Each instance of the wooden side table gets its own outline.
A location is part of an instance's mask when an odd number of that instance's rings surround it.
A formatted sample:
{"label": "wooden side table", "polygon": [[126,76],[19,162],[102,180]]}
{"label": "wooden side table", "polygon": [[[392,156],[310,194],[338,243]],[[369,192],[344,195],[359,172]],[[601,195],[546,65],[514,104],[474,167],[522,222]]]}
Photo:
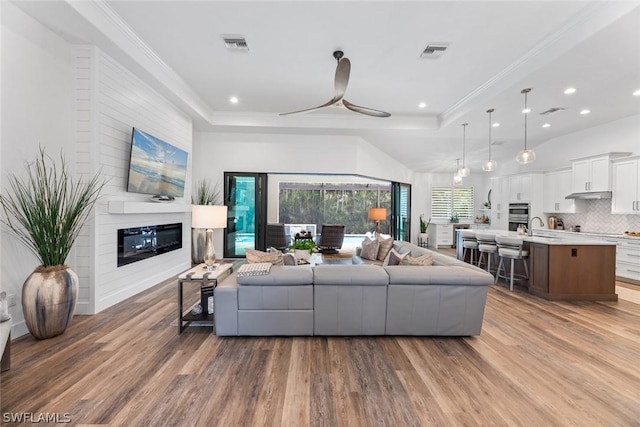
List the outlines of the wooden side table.
{"label": "wooden side table", "polygon": [[201,314],[193,314],[190,309],[186,314],[183,309],[183,288],[185,284],[199,283],[201,293],[208,287],[214,289],[217,285],[218,281],[224,280],[232,271],[232,263],[220,263],[215,265],[215,269],[208,271],[203,263],[184,272],[178,276],[178,333],[181,334],[184,329],[189,326],[205,326],[214,327],[213,313],[208,313],[208,304],[203,304],[203,310]]}

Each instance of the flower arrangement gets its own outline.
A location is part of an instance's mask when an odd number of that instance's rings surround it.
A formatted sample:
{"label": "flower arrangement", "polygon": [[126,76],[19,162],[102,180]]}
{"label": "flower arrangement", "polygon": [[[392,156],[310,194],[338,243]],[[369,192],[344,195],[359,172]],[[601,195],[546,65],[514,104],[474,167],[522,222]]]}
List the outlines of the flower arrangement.
{"label": "flower arrangement", "polygon": [[312,239],[312,235],[310,231],[303,231],[295,234],[295,239],[293,243],[289,247],[289,249],[296,250],[296,249],[301,250],[306,250],[312,253],[316,247],[315,243]]}

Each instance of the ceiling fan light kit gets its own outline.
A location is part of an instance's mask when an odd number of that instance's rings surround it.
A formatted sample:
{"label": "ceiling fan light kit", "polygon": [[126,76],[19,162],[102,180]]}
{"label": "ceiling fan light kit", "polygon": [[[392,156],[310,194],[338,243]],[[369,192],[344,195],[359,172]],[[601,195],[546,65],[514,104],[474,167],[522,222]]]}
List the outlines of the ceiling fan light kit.
{"label": "ceiling fan light kit", "polygon": [[[536,157],[533,151],[527,149],[527,115],[525,112],[524,117],[524,150],[520,151],[516,157],[516,161],[520,164],[526,164],[534,162]],[[525,107],[524,111],[528,110],[527,105],[527,96],[531,89],[532,88],[524,88],[521,92],[524,96],[524,107]]]}
{"label": "ceiling fan light kit", "polygon": [[497,167],[497,162],[492,159],[491,152],[491,143],[492,145],[491,136],[492,121],[491,116],[495,110],[492,108],[486,111],[489,115],[489,156],[488,160],[484,162],[482,167],[483,171],[490,172],[495,171]]}
{"label": "ceiling fan light kit", "polygon": [[383,118],[392,116],[386,112],[356,105],[344,99],[345,92],[349,81],[350,71],[351,67],[349,59],[345,57],[343,52],[339,50],[333,52],[333,56],[336,60],[337,64],[334,81],[335,94],[333,98],[324,104],[312,108],[279,114],[281,115],[290,115],[309,112],[334,106],[344,108],[362,114],[375,117]]}

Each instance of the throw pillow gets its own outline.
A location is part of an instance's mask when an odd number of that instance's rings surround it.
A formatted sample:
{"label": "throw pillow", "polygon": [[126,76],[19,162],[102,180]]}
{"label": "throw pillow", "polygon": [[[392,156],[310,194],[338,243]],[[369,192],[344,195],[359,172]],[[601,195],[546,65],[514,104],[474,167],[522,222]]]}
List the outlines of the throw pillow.
{"label": "throw pillow", "polygon": [[245,264],[241,265],[238,270],[237,277],[251,276],[255,276],[268,275],[270,271],[271,266],[274,265],[269,262],[260,262],[262,263]]}
{"label": "throw pillow", "polygon": [[393,237],[390,237],[386,239],[380,236],[378,238],[379,244],[379,248],[378,252],[377,259],[381,261],[384,261],[387,256],[393,245],[394,241]]}
{"label": "throw pillow", "polygon": [[361,258],[371,260],[376,260],[378,255],[379,247],[379,241],[376,239],[371,240],[367,238],[365,238],[362,243],[362,250],[360,254]]}
{"label": "throw pillow", "polygon": [[430,254],[425,254],[418,257],[406,256],[401,260],[400,265],[426,266],[430,266],[433,265],[433,259],[432,254],[428,253]]}
{"label": "throw pillow", "polygon": [[388,265],[392,266],[393,265],[400,265],[403,259],[409,256],[410,256],[409,250],[404,253],[400,253],[394,249],[389,250],[389,254],[385,260],[385,261],[382,266]]}
{"label": "throw pillow", "polygon": [[268,253],[253,249],[246,249],[246,259],[249,264],[257,263],[268,262],[274,265],[284,265],[283,254],[281,253]]}

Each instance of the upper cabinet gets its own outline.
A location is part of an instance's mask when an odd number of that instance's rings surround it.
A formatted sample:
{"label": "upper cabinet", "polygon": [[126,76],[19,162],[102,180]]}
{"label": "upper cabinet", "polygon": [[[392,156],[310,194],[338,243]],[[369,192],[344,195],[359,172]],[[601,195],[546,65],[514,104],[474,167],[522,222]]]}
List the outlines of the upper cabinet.
{"label": "upper cabinet", "polygon": [[572,178],[571,193],[611,191],[611,160],[614,159],[627,156],[631,153],[608,153],[602,155],[573,160],[572,163]]}
{"label": "upper cabinet", "polygon": [[572,192],[572,169],[568,169],[560,171],[547,173],[544,175],[543,198],[543,213],[574,213],[581,212],[584,205],[581,200],[566,199],[565,197]]}
{"label": "upper cabinet", "polygon": [[508,194],[508,178],[502,177],[493,177],[490,179],[491,185],[491,209],[492,213],[506,213],[508,210],[509,197]]}
{"label": "upper cabinet", "polygon": [[526,174],[524,175],[516,175],[508,177],[508,188],[509,202],[527,202],[531,201],[533,181],[532,175]]}
{"label": "upper cabinet", "polygon": [[612,162],[612,195],[611,212],[618,214],[640,214],[640,157],[634,157]]}

